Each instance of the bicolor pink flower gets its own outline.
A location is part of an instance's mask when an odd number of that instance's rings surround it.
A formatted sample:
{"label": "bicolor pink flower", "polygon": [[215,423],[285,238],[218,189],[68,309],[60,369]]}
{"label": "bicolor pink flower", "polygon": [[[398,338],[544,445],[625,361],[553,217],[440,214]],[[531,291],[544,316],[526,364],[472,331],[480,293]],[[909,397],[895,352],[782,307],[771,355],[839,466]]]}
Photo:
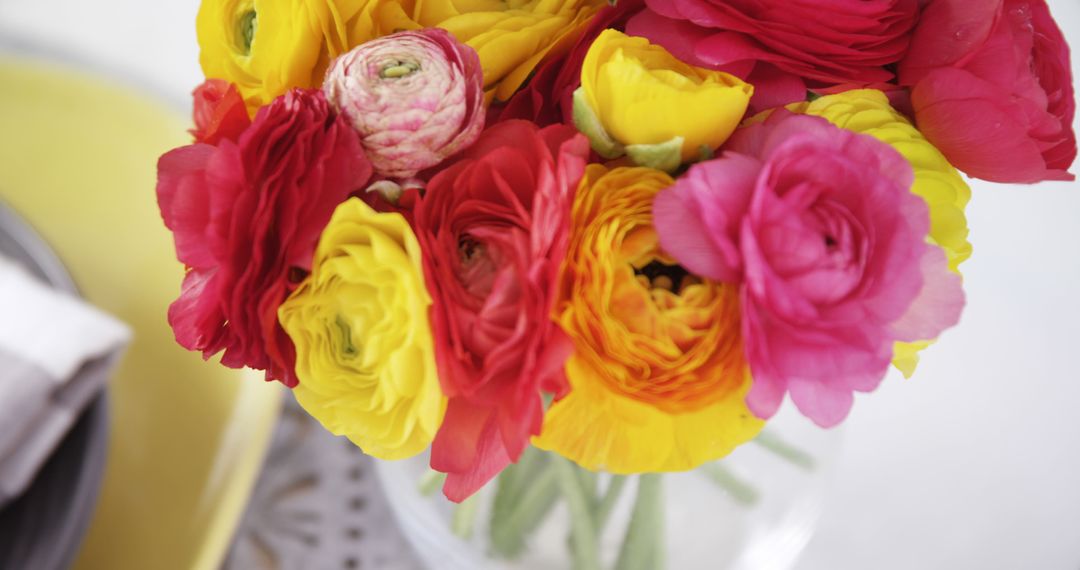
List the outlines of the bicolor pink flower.
{"label": "bicolor pink flower", "polygon": [[737,131],[719,158],[695,165],[675,185],[659,194],[654,205],[655,223],[662,247],[687,269],[708,278],[742,284],[744,341],[754,381],[747,402],[754,414],[766,419],[775,413],[787,392],[801,412],[823,427],[842,422],[853,404],[853,391],[874,391],[884,376],[892,358],[894,342],[933,338],[958,321],[964,300],[959,276],[949,272],[943,250],[926,242],[930,219],[926,203],[910,191],[914,175],[908,162],[891,147],[868,136],[842,130],[821,119],[778,111],[766,122]]}
{"label": "bicolor pink flower", "polygon": [[446,31],[435,28],[397,33],[367,42],[336,59],[329,67],[323,89],[334,108],[344,115],[360,135],[365,150],[378,176],[393,179],[408,179],[476,141],[484,124],[484,108],[483,75],[478,55],[474,49],[459,42]]}

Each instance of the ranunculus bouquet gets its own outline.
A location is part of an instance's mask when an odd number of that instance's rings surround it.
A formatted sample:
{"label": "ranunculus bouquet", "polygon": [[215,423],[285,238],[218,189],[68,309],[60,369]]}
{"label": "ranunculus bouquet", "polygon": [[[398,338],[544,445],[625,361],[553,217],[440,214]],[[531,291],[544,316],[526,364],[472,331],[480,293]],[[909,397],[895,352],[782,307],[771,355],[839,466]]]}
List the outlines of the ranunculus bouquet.
{"label": "ranunculus bouquet", "polygon": [[[430,469],[445,475],[444,494],[456,503],[467,499],[534,447],[554,453],[573,514],[575,564],[594,569],[598,559],[588,551],[599,518],[583,509],[574,469],[625,475],[689,470],[718,459],[755,437],[788,395],[797,409],[823,428],[837,425],[850,413],[854,392],[873,392],[892,364],[911,375],[921,351],[959,320],[964,302],[959,266],[971,253],[964,210],[971,192],[958,172],[1001,183],[1072,179],[1074,95],[1067,47],[1043,0],[624,0],[294,0],[203,0],[196,24],[206,82],[194,91],[194,143],[163,155],[158,166],[157,202],[187,272],[168,317],[180,344],[231,367],[251,367],[288,386],[309,414],[377,459],[402,459],[430,450]],[[634,536],[624,567],[659,568],[661,560]],[[659,488],[651,475],[640,483],[639,502]]]}

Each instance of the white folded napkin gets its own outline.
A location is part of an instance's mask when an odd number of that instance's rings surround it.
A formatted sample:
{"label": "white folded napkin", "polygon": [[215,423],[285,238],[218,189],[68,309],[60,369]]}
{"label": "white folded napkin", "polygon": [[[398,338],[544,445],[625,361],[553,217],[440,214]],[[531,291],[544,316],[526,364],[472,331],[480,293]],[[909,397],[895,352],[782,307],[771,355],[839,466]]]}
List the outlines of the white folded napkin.
{"label": "white folded napkin", "polygon": [[86,407],[104,386],[110,370],[118,361],[123,349],[131,338],[131,331],[126,325],[105,313],[66,293],[53,289],[35,278],[15,262],[0,255],[0,506],[21,494]]}

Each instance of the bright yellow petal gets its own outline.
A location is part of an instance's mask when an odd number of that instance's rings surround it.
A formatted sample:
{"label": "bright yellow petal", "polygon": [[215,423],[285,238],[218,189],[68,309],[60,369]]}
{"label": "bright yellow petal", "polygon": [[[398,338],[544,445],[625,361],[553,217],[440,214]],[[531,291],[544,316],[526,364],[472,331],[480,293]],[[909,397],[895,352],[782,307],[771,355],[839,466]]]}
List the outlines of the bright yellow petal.
{"label": "bright yellow petal", "polygon": [[726,456],[736,447],[756,437],[765,423],[749,412],[743,400],[750,382],[721,400],[699,410],[678,414],[667,413],[649,405],[606,389],[580,359],[572,358],[566,368],[572,387],[570,394],[551,407],[546,416],[542,434],[532,441],[537,447],[556,452],[588,469],[624,474],[689,470]]}
{"label": "bright yellow petal", "polygon": [[728,74],[690,66],[680,61],[660,46],[653,45],[643,38],[631,37],[614,30],[604,30],[585,56],[582,72],[582,87],[586,102],[590,105],[611,137],[625,145],[655,145],[680,137],[684,138],[683,161],[699,156],[702,146],[715,150],[728,138],[743,118],[753,91],[751,86]]}

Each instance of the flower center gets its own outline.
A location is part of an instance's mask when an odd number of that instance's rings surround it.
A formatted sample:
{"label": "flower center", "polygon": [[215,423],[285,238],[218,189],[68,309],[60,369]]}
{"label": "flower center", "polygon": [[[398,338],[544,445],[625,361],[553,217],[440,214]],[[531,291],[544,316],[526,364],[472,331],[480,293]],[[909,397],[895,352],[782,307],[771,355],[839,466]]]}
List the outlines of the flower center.
{"label": "flower center", "polygon": [[635,275],[643,276],[648,282],[651,289],[665,289],[678,295],[684,289],[693,284],[701,282],[699,278],[691,274],[679,265],[668,265],[654,259],[641,268],[634,268]]}
{"label": "flower center", "polygon": [[498,255],[498,247],[492,247],[468,234],[461,234],[458,238],[458,264],[454,269],[457,279],[467,293],[478,299],[484,299],[491,293],[496,277],[500,269],[500,264],[492,257]]}
{"label": "flower center", "polygon": [[471,236],[466,234],[459,237],[458,243],[458,247],[460,259],[463,265],[468,265],[476,260],[484,253],[484,245]]}
{"label": "flower center", "polygon": [[250,54],[255,33],[257,29],[257,15],[254,10],[250,10],[241,15],[238,26],[240,45],[241,49],[244,54]]}
{"label": "flower center", "polygon": [[287,278],[290,285],[297,285],[304,281],[304,279],[308,276],[308,272],[301,268],[293,266],[288,269]]}
{"label": "flower center", "polygon": [[342,315],[338,314],[334,323],[340,334],[341,346],[341,354],[346,358],[355,358],[359,353],[358,348],[353,344],[351,336],[351,329],[349,325],[345,320]]}
{"label": "flower center", "polygon": [[380,77],[386,79],[396,79],[406,77],[415,73],[421,69],[418,63],[410,61],[393,61],[384,65],[380,72]]}

